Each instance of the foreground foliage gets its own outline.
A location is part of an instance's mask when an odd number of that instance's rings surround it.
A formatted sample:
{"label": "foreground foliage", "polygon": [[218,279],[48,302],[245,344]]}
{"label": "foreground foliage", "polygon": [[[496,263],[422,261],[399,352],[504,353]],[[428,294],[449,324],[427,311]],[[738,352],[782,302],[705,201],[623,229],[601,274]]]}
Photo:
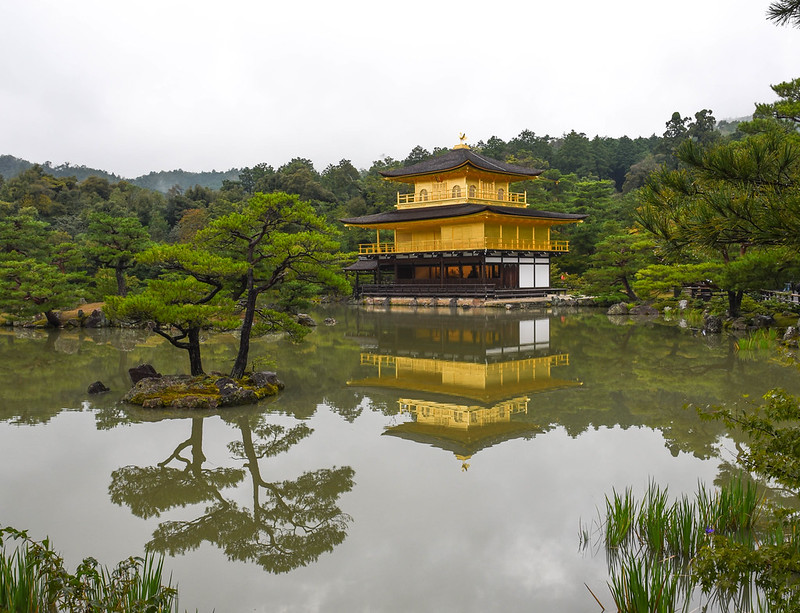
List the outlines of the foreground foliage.
{"label": "foreground foliage", "polygon": [[[723,421],[728,428],[740,430],[748,438],[748,445],[739,447],[738,461],[743,468],[764,481],[766,488],[757,489],[756,483],[741,476],[712,493],[701,485],[693,500],[685,496],[671,503],[667,503],[667,490],[651,484],[641,502],[636,501],[630,489],[607,497],[605,516],[600,523],[603,546],[606,550],[611,578],[608,586],[619,611],[662,611],[687,610],[703,598],[720,610],[800,611],[800,517],[798,513],[798,496],[800,492],[800,399],[775,389],[764,396],[764,403],[760,407],[732,408],[708,407],[700,412],[706,419]],[[584,529],[581,536],[585,545],[590,541],[589,529]]]}
{"label": "foreground foliage", "polygon": [[[26,532],[9,527],[0,527],[0,591],[0,611],[21,612],[41,611],[46,612],[65,611],[87,613],[113,612],[153,613],[177,610],[177,591],[168,583],[162,584],[163,560],[149,553],[144,558],[132,557],[119,563],[113,570],[100,566],[94,558],[85,558],[73,574],[65,569],[63,558],[52,550],[48,538],[40,542],[30,538]],[[6,550],[5,543],[18,540],[18,545],[11,551]]]}

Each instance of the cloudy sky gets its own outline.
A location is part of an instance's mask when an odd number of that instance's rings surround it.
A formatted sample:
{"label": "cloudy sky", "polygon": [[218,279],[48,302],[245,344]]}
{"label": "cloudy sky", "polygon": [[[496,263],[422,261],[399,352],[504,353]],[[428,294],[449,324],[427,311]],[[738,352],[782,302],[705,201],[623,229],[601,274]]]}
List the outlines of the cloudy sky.
{"label": "cloudy sky", "polygon": [[591,136],[660,135],[673,110],[688,115],[709,107],[718,120],[749,115],[755,102],[775,99],[769,85],[800,76],[800,30],[776,26],[764,19],[769,0],[605,0],[541,1],[405,0],[401,2],[290,0],[277,1],[139,0],[1,0],[0,7],[0,152],[39,162],[82,164],[133,177],[155,170],[222,170],[265,162],[278,166],[297,156],[312,159],[319,170],[346,157],[362,169],[384,156],[403,159],[413,147],[453,146],[463,130],[472,144],[495,135],[507,141],[525,129],[555,137],[573,129]]}

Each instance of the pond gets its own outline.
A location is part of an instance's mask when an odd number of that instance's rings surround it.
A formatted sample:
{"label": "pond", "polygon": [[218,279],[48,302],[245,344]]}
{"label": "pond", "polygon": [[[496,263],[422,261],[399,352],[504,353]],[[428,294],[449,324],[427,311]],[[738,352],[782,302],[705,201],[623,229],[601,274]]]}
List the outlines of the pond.
{"label": "pond", "polygon": [[[119,403],[129,384],[127,369],[146,361],[163,373],[188,372],[187,357],[155,336],[136,330],[45,331],[0,329],[0,524],[28,529],[35,539],[49,535],[71,568],[90,554],[109,566],[148,547],[166,554],[165,565],[179,587],[181,611],[373,611],[600,610],[584,583],[611,609],[604,555],[579,548],[580,524],[593,520],[613,488],[643,491],[651,479],[669,487],[671,495],[695,491],[698,481],[710,485],[731,472],[733,443],[720,424],[700,421],[688,404],[749,402],[775,386],[799,393],[797,372],[764,355],[742,355],[728,336],[706,337],[672,325],[618,321],[597,312],[330,308],[314,316],[336,318],[335,326],[319,325],[300,346],[275,338],[258,339],[251,354],[255,368],[276,370],[287,387],[278,397],[258,405],[215,412],[144,410]],[[235,336],[215,333],[203,343],[206,370],[227,370],[235,353]],[[113,391],[90,397],[85,388],[99,379]]]}

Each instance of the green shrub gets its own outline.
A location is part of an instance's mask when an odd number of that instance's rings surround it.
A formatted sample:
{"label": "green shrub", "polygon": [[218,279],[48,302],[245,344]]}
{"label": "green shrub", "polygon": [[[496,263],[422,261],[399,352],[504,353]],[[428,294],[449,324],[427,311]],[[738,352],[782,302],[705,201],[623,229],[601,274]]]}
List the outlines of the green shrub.
{"label": "green shrub", "polygon": [[[131,613],[157,613],[177,611],[177,592],[169,583],[162,585],[163,557],[158,559],[151,553],[143,557],[131,557],[121,562],[112,570],[100,566],[94,558],[85,558],[72,574],[65,569],[63,558],[52,549],[48,538],[40,542],[28,537],[27,532],[8,527],[0,527],[0,612],[79,611],[87,613],[102,613],[116,611]],[[17,546],[8,551],[5,544],[17,540]]]}

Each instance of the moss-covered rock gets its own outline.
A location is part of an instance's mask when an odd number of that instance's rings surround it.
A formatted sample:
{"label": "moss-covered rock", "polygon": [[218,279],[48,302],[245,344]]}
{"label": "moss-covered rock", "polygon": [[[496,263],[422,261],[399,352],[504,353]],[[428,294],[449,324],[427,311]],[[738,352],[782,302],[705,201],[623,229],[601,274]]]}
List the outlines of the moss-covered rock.
{"label": "moss-covered rock", "polygon": [[223,375],[206,375],[195,377],[179,375],[146,378],[137,382],[123,398],[124,402],[140,405],[145,408],[155,408],[170,407],[175,408],[204,409],[247,404],[253,404],[266,397],[275,395],[284,387],[274,373],[260,372],[247,374],[241,380],[235,380]]}

